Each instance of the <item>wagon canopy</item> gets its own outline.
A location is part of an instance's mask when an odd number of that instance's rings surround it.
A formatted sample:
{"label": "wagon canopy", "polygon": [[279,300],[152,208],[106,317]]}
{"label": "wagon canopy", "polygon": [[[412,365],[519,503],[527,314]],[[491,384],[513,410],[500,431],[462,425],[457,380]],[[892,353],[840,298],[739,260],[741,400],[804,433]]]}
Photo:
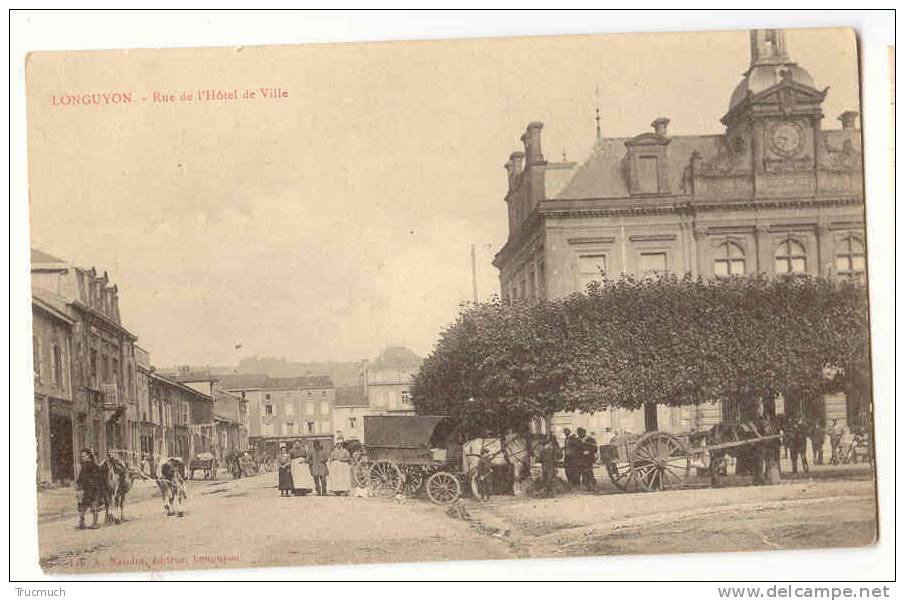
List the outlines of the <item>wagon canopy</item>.
{"label": "wagon canopy", "polygon": [[424,449],[445,447],[456,427],[458,420],[445,416],[364,416],[364,447],[371,448]]}

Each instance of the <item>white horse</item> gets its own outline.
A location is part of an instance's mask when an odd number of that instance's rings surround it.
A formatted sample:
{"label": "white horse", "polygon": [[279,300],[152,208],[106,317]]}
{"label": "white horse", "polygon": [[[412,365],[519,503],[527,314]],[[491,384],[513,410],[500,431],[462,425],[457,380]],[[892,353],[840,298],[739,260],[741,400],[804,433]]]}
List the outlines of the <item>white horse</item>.
{"label": "white horse", "polygon": [[530,469],[526,464],[529,447],[525,438],[517,434],[507,434],[502,441],[499,437],[491,438],[479,438],[470,440],[463,444],[462,448],[463,458],[463,466],[466,472],[470,474],[474,473],[482,453],[486,450],[490,455],[492,465],[502,465],[511,464],[514,468],[514,476],[516,481],[521,481],[526,474],[525,470]]}

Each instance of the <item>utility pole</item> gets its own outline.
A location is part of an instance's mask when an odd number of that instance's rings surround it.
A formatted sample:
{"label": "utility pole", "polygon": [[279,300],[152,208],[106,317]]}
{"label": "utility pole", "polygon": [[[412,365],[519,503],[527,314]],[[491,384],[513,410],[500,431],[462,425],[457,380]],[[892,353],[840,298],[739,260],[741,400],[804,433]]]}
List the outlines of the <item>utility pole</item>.
{"label": "utility pole", "polygon": [[472,242],[471,247],[471,258],[472,276],[473,298],[474,303],[478,302],[477,282],[476,273],[476,257],[475,246]]}

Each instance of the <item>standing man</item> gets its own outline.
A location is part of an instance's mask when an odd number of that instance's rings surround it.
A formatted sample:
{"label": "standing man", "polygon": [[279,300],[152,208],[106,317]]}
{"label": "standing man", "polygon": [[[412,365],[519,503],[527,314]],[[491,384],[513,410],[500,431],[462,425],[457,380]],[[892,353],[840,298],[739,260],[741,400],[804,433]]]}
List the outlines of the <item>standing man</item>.
{"label": "standing man", "polygon": [[818,418],[814,418],[810,434],[813,462],[816,465],[821,465],[823,462],[823,448],[826,435],[824,422]]}
{"label": "standing man", "polygon": [[325,496],[327,492],[326,480],[328,473],[327,465],[328,455],[322,450],[320,441],[315,440],[313,453],[309,459],[309,468],[315,484],[316,492],[317,496]]}
{"label": "standing man", "polygon": [[578,484],[580,488],[587,487],[587,490],[592,491],[596,489],[596,480],[593,473],[594,464],[596,459],[597,451],[597,443],[595,438],[586,434],[585,428],[578,428],[577,432],[579,455]]}
{"label": "standing man", "polygon": [[580,444],[576,435],[572,433],[568,427],[563,430],[564,438],[564,468],[567,481],[571,487],[575,487],[579,485],[579,481],[577,477],[578,469],[577,464],[580,459]]}
{"label": "standing man", "polygon": [[92,512],[93,522],[91,528],[98,528],[98,505],[104,498],[106,494],[106,482],[100,469],[96,462],[94,454],[89,448],[83,448],[80,454],[80,469],[76,479],[77,507],[79,515],[78,529],[85,529],[85,513],[89,508]]}

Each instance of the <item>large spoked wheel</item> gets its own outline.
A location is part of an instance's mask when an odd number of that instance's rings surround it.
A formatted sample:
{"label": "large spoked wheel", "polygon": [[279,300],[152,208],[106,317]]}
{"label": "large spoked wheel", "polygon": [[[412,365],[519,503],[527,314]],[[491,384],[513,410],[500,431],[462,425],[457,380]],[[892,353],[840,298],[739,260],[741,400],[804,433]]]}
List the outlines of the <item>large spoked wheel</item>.
{"label": "large spoked wheel", "polygon": [[404,477],[403,493],[408,496],[415,496],[424,484],[424,472],[421,466],[417,465],[405,465],[401,467]]}
{"label": "large spoked wheel", "polygon": [[690,471],[690,458],[687,450],[681,440],[671,434],[664,432],[651,432],[642,436],[637,442],[631,458],[631,464],[634,480],[646,491],[659,491],[679,487]]}
{"label": "large spoked wheel", "polygon": [[452,503],[458,499],[461,495],[461,484],[456,476],[447,472],[440,471],[433,474],[427,479],[426,486],[426,491],[428,496],[434,503],[442,505]]}
{"label": "large spoked wheel", "polygon": [[634,480],[634,472],[631,463],[617,462],[610,462],[606,464],[607,473],[615,487],[621,491],[627,491],[636,487]]}
{"label": "large spoked wheel", "polygon": [[368,487],[373,496],[386,497],[397,495],[401,490],[404,482],[404,477],[401,471],[394,463],[381,461],[373,464],[370,469]]}
{"label": "large spoked wheel", "polygon": [[364,459],[359,459],[354,465],[352,469],[353,471],[353,478],[355,483],[358,488],[369,488],[370,480],[370,464]]}

